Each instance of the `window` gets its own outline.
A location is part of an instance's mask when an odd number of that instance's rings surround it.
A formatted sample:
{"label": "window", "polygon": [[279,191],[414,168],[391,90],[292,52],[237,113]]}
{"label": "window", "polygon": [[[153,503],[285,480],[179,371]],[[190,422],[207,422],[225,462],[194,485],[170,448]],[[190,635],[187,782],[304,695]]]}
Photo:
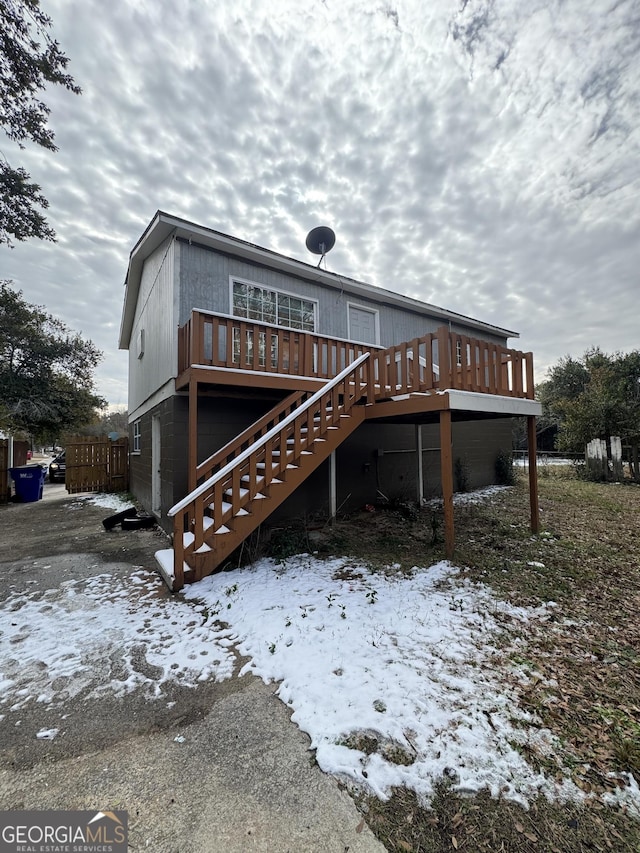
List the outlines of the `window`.
{"label": "window", "polygon": [[136,420],[133,424],[133,444],[132,453],[140,453],[141,447],[141,424],[140,420]]}
{"label": "window", "polygon": [[315,331],[316,302],[243,281],[233,280],[232,289],[233,315],[272,324],[311,332]]}

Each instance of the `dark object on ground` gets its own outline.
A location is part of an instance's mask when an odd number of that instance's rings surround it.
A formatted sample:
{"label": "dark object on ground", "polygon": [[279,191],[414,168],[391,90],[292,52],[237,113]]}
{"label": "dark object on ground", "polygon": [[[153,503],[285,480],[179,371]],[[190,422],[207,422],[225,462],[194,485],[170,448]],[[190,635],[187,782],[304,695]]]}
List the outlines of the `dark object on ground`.
{"label": "dark object on ground", "polygon": [[49,482],[65,481],[66,471],[66,463],[65,450],[62,453],[58,454],[50,464],[49,467]]}
{"label": "dark object on ground", "polygon": [[148,515],[137,515],[134,517],[127,517],[122,520],[122,530],[132,530],[147,529],[153,527],[156,522],[155,517]]}
{"label": "dark object on ground", "polygon": [[125,519],[132,518],[137,516],[137,510],[133,507],[129,507],[103,520],[102,524],[106,530],[111,530]]}

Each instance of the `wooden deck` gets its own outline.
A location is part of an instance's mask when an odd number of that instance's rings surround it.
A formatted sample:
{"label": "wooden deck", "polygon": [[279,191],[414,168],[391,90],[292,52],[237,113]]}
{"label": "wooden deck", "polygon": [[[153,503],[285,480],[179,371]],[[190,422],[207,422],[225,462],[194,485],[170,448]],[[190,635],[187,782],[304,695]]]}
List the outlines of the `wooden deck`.
{"label": "wooden deck", "polygon": [[[538,530],[537,486],[535,468],[535,413],[532,355],[450,331],[447,327],[386,349],[203,311],[193,311],[189,322],[179,330],[177,390],[189,389],[189,494],[169,511],[174,521],[173,547],[157,554],[163,576],[174,591],[216,570],[258,525],[310,475],[364,420],[406,420],[417,423],[426,418],[439,422],[446,553],[450,558],[454,549],[452,446],[452,416],[474,417],[524,415],[529,418],[531,527]],[[204,462],[197,459],[198,396],[218,387],[219,393],[229,393],[229,386],[248,395],[257,388],[291,392],[279,404]]]}
{"label": "wooden deck", "polygon": [[433,333],[387,348],[363,344],[203,311],[193,311],[190,320],[179,329],[177,390],[187,388],[194,378],[199,383],[298,390],[316,390],[364,354],[369,353],[367,373],[367,398],[370,403],[417,393],[421,394],[449,389],[525,399],[534,399],[533,356],[495,343],[453,332],[444,326]]}

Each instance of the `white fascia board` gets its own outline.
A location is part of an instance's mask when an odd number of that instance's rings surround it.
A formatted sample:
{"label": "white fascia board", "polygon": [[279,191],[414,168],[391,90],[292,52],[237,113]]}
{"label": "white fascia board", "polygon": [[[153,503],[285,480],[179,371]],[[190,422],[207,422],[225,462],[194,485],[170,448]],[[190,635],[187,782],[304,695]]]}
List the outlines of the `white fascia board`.
{"label": "white fascia board", "polygon": [[120,349],[128,348],[144,259],[165,239],[172,233],[178,238],[197,243],[227,254],[246,259],[303,279],[383,304],[395,306],[447,322],[456,323],[504,338],[519,337],[517,332],[492,325],[389,290],[332,273],[301,261],[290,258],[248,242],[196,224],[158,210],[131,253],[126,281],[126,290],[120,337]]}
{"label": "white fascia board", "polygon": [[471,411],[500,414],[507,416],[540,416],[542,412],[542,404],[535,400],[496,395],[484,393],[468,392],[451,389],[446,389],[449,399],[449,409],[454,410]]}
{"label": "white fascia board", "polygon": [[165,384],[156,390],[140,404],[128,413],[128,420],[129,424],[140,418],[146,413],[154,409],[157,405],[174,396],[178,396],[175,387],[175,377],[171,377]]}

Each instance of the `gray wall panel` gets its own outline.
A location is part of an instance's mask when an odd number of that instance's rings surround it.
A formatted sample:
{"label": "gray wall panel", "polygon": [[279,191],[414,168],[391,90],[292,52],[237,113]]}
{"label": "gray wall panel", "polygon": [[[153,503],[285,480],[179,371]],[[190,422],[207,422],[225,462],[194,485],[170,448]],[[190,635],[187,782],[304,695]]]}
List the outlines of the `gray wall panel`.
{"label": "gray wall panel", "polygon": [[[387,305],[382,294],[379,301],[341,291],[337,288],[333,288],[225,256],[199,246],[181,242],[179,324],[185,324],[194,308],[226,314],[230,313],[229,294],[229,280],[232,275],[259,284],[298,295],[318,302],[318,333],[334,337],[349,338],[347,303],[351,302],[379,311],[381,340],[383,346],[400,343],[436,330],[444,321],[440,318],[430,318],[422,314]],[[474,336],[474,330],[454,325],[452,329]],[[504,338],[494,337],[495,342],[504,344]]]}
{"label": "gray wall panel", "polygon": [[[177,294],[174,284],[176,257],[176,243],[171,238],[162,244],[144,263],[139,297],[136,308],[129,352],[129,412],[133,412],[171,377],[176,376],[177,362],[177,322],[174,304]],[[139,334],[144,331],[144,355],[139,359],[138,346]]]}

